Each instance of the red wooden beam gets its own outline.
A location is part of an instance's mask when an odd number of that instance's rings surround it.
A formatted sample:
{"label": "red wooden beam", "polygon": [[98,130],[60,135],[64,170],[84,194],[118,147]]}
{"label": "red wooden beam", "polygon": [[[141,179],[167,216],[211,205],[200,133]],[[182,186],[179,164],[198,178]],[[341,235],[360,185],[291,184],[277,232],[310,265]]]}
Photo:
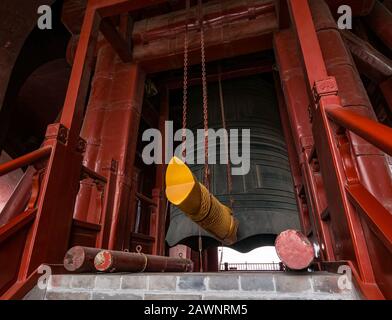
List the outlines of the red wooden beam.
{"label": "red wooden beam", "polygon": [[170,0],[131,0],[133,1],[127,0],[90,0],[88,4],[92,9],[97,10],[102,18],[106,17],[113,16],[128,12],[136,11],[144,8],[158,5],[164,3],[168,2]]}
{"label": "red wooden beam", "polygon": [[[164,177],[166,165],[164,159],[162,159],[162,164],[156,166],[155,187],[153,190],[153,198],[156,205],[151,211],[150,224],[150,234],[155,240],[152,251],[152,254],[165,255],[165,242],[167,214],[167,204],[166,199],[164,196]],[[169,120],[169,89],[163,86],[160,90],[161,94],[160,101],[159,128],[162,135],[163,150],[166,150],[165,145],[165,122]],[[161,156],[165,158],[165,153]]]}
{"label": "red wooden beam", "polygon": [[193,272],[193,262],[188,259],[167,257],[154,255],[148,255],[141,253],[134,253],[118,251],[110,251],[106,250],[98,253],[95,258],[94,264],[97,271],[110,273],[115,272],[131,272],[135,273],[144,272]]}
{"label": "red wooden beam", "polygon": [[81,246],[74,246],[65,253],[63,264],[65,269],[70,272],[79,273],[89,272],[91,273],[95,272],[94,262],[95,256],[102,250],[98,248],[83,247]]}
{"label": "red wooden beam", "polygon": [[27,169],[22,178],[17,185],[9,199],[1,212],[0,217],[0,225],[3,225],[10,221],[11,219],[22,212],[25,208],[31,198],[32,190],[33,178],[36,173],[35,168],[31,166],[27,168]]}
{"label": "red wooden beam", "polygon": [[[174,37],[177,35],[185,33],[185,29],[189,32],[198,31],[200,27],[198,13],[198,8],[193,8],[188,11],[184,11],[176,12],[177,18],[173,24],[171,14],[163,15],[156,19],[152,18],[148,25],[143,21],[140,22],[140,27],[135,30],[133,37],[135,44],[143,44],[166,38]],[[203,23],[205,30],[212,29],[243,20],[250,20],[266,14],[275,12],[275,3],[271,2],[264,2],[251,4],[240,2],[237,6],[233,5],[217,10],[216,6],[210,8],[206,6],[205,11],[210,10],[204,13],[203,18]],[[147,26],[147,30],[143,29]]]}
{"label": "red wooden beam", "polygon": [[[296,30],[305,70],[308,80],[308,91],[314,98],[313,103],[314,109],[313,118],[313,132],[315,139],[315,145],[320,162],[320,166],[327,191],[328,205],[335,234],[334,245],[337,258],[346,256],[346,260],[355,259],[361,281],[368,283],[375,283],[375,278],[360,219],[357,213],[348,201],[345,191],[346,174],[345,169],[346,165],[341,158],[350,159],[346,154],[341,154],[336,145],[335,135],[327,117],[326,108],[331,105],[341,106],[341,101],[338,95],[338,89],[335,78],[328,76],[326,67],[310,9],[308,0],[288,0],[289,6],[293,23]],[[335,223],[341,219],[341,226]],[[346,240],[350,234],[351,243]],[[345,212],[344,219],[341,212]],[[347,165],[353,166],[352,162]]]}
{"label": "red wooden beam", "polygon": [[289,8],[294,27],[296,31],[299,41],[308,80],[310,85],[311,91],[317,80],[323,80],[327,78],[327,72],[317,35],[315,31],[315,27],[307,0],[289,0]]}
{"label": "red wooden beam", "polygon": [[359,37],[353,33],[349,31],[342,31],[341,33],[355,60],[357,66],[361,73],[365,75],[370,79],[377,83],[380,83],[391,77],[392,77],[392,61],[378,51],[367,42],[363,40]]}
{"label": "red wooden beam", "polygon": [[117,29],[113,22],[110,18],[105,18],[101,20],[100,30],[105,37],[110,43],[123,62],[130,62],[132,58],[131,45],[131,38],[127,39],[123,37]]}
{"label": "red wooden beam", "polygon": [[[244,77],[259,74],[271,72],[273,71],[273,62],[268,60],[246,66],[242,68],[237,68],[230,70],[225,70],[218,73],[209,72],[207,76],[207,82],[217,82],[220,75],[222,80],[226,80]],[[177,89],[183,87],[183,79],[177,78],[179,79],[168,79],[166,83],[169,89]],[[202,80],[200,76],[193,76],[191,75],[188,79],[188,86],[193,86],[201,84]]]}
{"label": "red wooden beam", "polygon": [[[322,0],[308,0],[310,6],[322,52],[329,75],[335,77],[336,83],[333,78],[318,81],[313,93],[316,104],[319,108],[313,113],[314,119],[315,133],[319,138],[317,152],[323,158],[321,164],[324,179],[328,181],[329,202],[336,201],[340,198],[337,191],[347,198],[347,190],[341,189],[339,184],[331,178],[334,172],[328,150],[325,146],[330,145],[333,152],[332,156],[337,158],[336,164],[343,174],[339,177],[345,186],[361,182],[364,186],[383,206],[388,207],[392,200],[390,169],[387,164],[384,153],[375,146],[348,130],[344,132],[341,127],[332,122],[326,112],[326,107],[333,105],[343,106],[345,110],[350,110],[377,122],[371,103],[351,57],[348,53],[339,29],[329,10],[328,5]],[[384,296],[389,298],[392,291],[391,273],[386,270],[392,270],[391,267],[379,267],[383,265],[392,266],[392,255],[385,249],[380,240],[371,230],[371,226],[349,200],[348,212],[341,207],[330,211],[330,224],[333,229],[334,240],[339,239],[335,250],[344,247],[344,256],[348,257],[354,253],[360,258],[358,268],[359,274],[368,275],[362,279],[368,283],[376,283]],[[344,233],[341,227],[347,222],[354,227],[351,248],[346,241],[350,229],[346,228]],[[343,221],[341,212],[347,212],[350,220]],[[327,127],[332,135],[328,136],[324,135],[325,130],[319,128]],[[339,190],[334,186],[339,185]],[[336,61],[341,61],[337,65]],[[337,194],[332,196],[332,192]]]}
{"label": "red wooden beam", "polygon": [[295,35],[291,30],[285,30],[275,34],[274,44],[277,63],[280,72],[281,84],[286,99],[287,111],[288,117],[294,142],[292,146],[297,152],[297,158],[300,165],[303,181],[296,189],[300,201],[300,205],[308,215],[304,217],[303,225],[306,226],[303,230],[309,237],[310,225],[312,229],[312,240],[319,243],[321,248],[321,259],[324,261],[332,261],[335,259],[331,236],[329,230],[329,220],[322,218],[323,212],[328,212],[326,192],[324,183],[317,157],[315,157],[314,139],[312,131],[312,125],[309,110],[310,100],[306,90],[308,88],[302,68],[300,52],[298,51]]}
{"label": "red wooden beam", "polygon": [[0,176],[2,176],[6,174],[15,170],[34,163],[50,156],[53,147],[47,146],[34,151],[28,154],[22,156],[0,165]]}
{"label": "red wooden beam", "polygon": [[76,52],[67,92],[61,117],[60,122],[65,128],[69,129],[69,144],[76,145],[82,124],[86,98],[88,90],[93,58],[98,34],[98,30],[101,20],[101,19],[94,9],[93,10],[89,5],[86,10],[85,16]]}
{"label": "red wooden beam", "polygon": [[24,212],[14,218],[8,223],[7,224],[0,227],[0,243],[4,242],[5,241],[11,236],[26,225],[35,219],[37,211],[37,209],[32,209],[25,212]]}
{"label": "red wooden beam", "polygon": [[338,106],[330,106],[332,105],[326,107],[326,111],[329,117],[335,122],[341,126],[355,133],[367,141],[374,145],[380,149],[384,152],[392,156],[392,128],[379,123],[360,115],[352,111],[342,108]]}
{"label": "red wooden beam", "polygon": [[382,241],[392,254],[392,216],[390,212],[384,207],[380,203],[377,199],[360,184],[356,184],[354,185],[347,185],[345,190],[347,190],[351,200],[356,208],[360,210],[361,213],[365,218],[371,226],[372,229]]}
{"label": "red wooden beam", "polygon": [[[313,232],[309,214],[309,210],[306,198],[304,194],[301,194],[301,189],[304,184],[304,180],[301,173],[301,169],[299,159],[302,153],[297,154],[297,150],[296,150],[290,123],[288,112],[288,106],[284,100],[284,96],[279,76],[277,73],[274,73],[275,85],[281,122],[287,148],[288,155],[291,172],[294,184],[294,188],[300,217],[301,229],[307,237]],[[316,236],[317,230],[314,230],[315,234],[312,236]],[[289,101],[291,107],[291,101]]]}
{"label": "red wooden beam", "polygon": [[300,232],[296,230],[286,230],[279,234],[275,242],[276,253],[284,264],[289,268],[293,270],[302,270],[308,268],[315,258],[315,254],[314,250],[313,245],[305,235]]}

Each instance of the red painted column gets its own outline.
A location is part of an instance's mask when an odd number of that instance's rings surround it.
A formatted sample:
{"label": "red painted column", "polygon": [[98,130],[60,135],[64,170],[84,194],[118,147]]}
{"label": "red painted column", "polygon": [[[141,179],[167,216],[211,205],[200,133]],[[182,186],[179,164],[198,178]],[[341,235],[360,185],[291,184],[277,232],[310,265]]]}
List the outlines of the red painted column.
{"label": "red painted column", "polygon": [[165,159],[165,123],[169,118],[169,91],[165,86],[160,89],[161,93],[160,113],[159,120],[159,127],[162,137],[162,164],[156,166],[156,175],[155,188],[153,191],[153,198],[157,206],[151,213],[150,228],[150,235],[155,238],[153,249],[153,254],[164,255],[165,251],[166,222],[167,202],[164,193],[164,177],[166,168]]}
{"label": "red painted column", "polygon": [[127,213],[126,222],[124,226],[124,244],[123,249],[130,249],[131,245],[131,237],[132,233],[136,232],[135,228],[136,224],[137,204],[138,198],[137,200],[136,194],[138,186],[140,171],[137,167],[134,167],[132,175],[133,175],[132,180],[131,194],[129,199],[129,203]]}
{"label": "red painted column", "polygon": [[[303,180],[303,184],[296,187],[297,196],[300,197],[300,205],[309,210],[309,214],[310,222],[313,233],[311,238],[317,241],[322,249],[321,252],[321,258],[325,261],[334,261],[334,256],[328,222],[322,219],[322,215],[325,211],[327,207],[327,201],[321,174],[318,169],[314,159],[312,159],[312,151],[314,148],[314,140],[311,126],[310,109],[310,100],[308,96],[306,82],[304,73],[302,69],[301,60],[294,33],[290,30],[286,30],[275,34],[274,43],[276,59],[277,59],[282,87],[286,102],[287,108],[287,112],[298,160],[301,170]],[[308,223],[306,217],[302,217],[303,232],[309,236]]]}
{"label": "red painted column", "polygon": [[[101,137],[105,117],[105,113],[109,103],[111,89],[113,82],[114,64],[113,64],[116,54],[107,41],[102,41],[98,50],[97,61],[94,75],[91,87],[91,91],[85,117],[81,131],[81,137],[86,140],[86,150],[84,156],[83,164],[90,169],[94,171],[100,171],[104,176],[108,173],[101,170],[98,160],[98,154],[101,147]],[[90,202],[96,195],[95,185],[91,179],[87,177],[80,182],[80,187],[76,201],[74,214],[74,218],[83,221],[94,223],[98,223],[100,219],[100,212],[91,213]]]}
{"label": "red painted column", "polygon": [[[334,76],[337,82],[339,90],[339,95],[342,107],[349,110],[354,111],[375,121],[378,121],[370,101],[351,56],[347,49],[334,20],[327,6],[324,1],[312,0],[309,3],[315,23],[316,30],[329,75]],[[349,133],[349,139],[361,181],[367,188],[383,205],[387,209],[392,212],[392,194],[390,170],[387,165],[387,160],[384,153],[379,150],[353,133]]]}
{"label": "red painted column", "polygon": [[[301,190],[304,184],[304,180],[302,176],[299,158],[301,156],[301,152],[297,153],[296,147],[294,141],[289,117],[281,85],[279,75],[275,73],[275,88],[277,95],[280,116],[284,135],[287,148],[290,167],[294,185],[294,189],[296,193],[296,199],[300,218],[301,228],[304,233],[309,236],[313,232],[310,217],[309,209],[306,196]],[[317,239],[318,243],[319,239]]]}
{"label": "red painted column", "polygon": [[[100,44],[89,102],[81,131],[81,135],[87,142],[83,165],[109,179],[113,159],[118,163],[115,193],[113,203],[114,210],[111,214],[111,228],[109,244],[109,249],[122,249],[124,245],[127,249],[125,233],[129,232],[127,220],[127,215],[130,199],[130,194],[132,186],[132,174],[143,98],[145,73],[135,64],[122,62],[108,42],[104,40]],[[101,193],[90,179],[86,178],[81,182],[74,215],[76,219],[93,223],[98,223],[102,217],[102,210],[103,204],[99,201],[103,198]]]}
{"label": "red painted column", "polygon": [[[309,1],[314,11],[314,6],[323,5],[323,10],[310,12],[308,0],[289,0],[290,10],[302,55],[304,70],[307,77],[308,91],[311,95],[312,99],[311,109],[313,118],[312,129],[315,141],[315,146],[320,162],[320,168],[326,188],[330,228],[333,233],[333,246],[336,259],[341,260],[349,260],[353,267],[353,272],[362,291],[368,298],[383,298],[380,288],[383,280],[376,280],[367,243],[371,239],[365,236],[362,217],[355,209],[346,194],[346,185],[360,184],[353,160],[351,146],[356,147],[347,138],[346,134],[341,132],[329,120],[325,109],[332,106],[342,108],[343,97],[339,97],[340,89],[353,83],[350,72],[341,79],[338,86],[334,77],[330,77],[327,71],[326,61],[331,58],[328,68],[346,66],[345,61],[341,59],[341,50],[345,49],[339,46],[339,42],[327,37],[328,41],[323,40],[323,31],[327,34],[334,30],[325,18],[330,11],[323,1]],[[315,22],[319,24],[319,34],[316,33]],[[357,90],[352,90],[351,94],[357,94]],[[322,51],[321,44],[328,50]],[[346,84],[342,79],[348,80]],[[382,277],[382,272],[377,275]]]}
{"label": "red painted column", "polygon": [[47,163],[46,172],[41,184],[38,200],[36,217],[28,232],[26,243],[21,242],[24,248],[21,258],[11,269],[18,272],[17,278],[9,278],[7,285],[0,290],[8,290],[1,298],[6,299],[21,297],[36,284],[37,274],[36,270],[43,263],[56,264],[61,263],[69,245],[75,201],[77,194],[81,174],[83,154],[83,143],[80,139],[80,130],[83,119],[83,113],[90,80],[90,75],[98,28],[100,20],[95,11],[87,8],[79,43],[61,116],[60,123],[48,125],[44,146],[52,146],[52,151]]}
{"label": "red painted column", "polygon": [[104,126],[105,114],[110,102],[110,96],[114,78],[115,64],[112,62],[115,60],[116,54],[110,45],[106,40],[102,42],[98,51],[96,67],[91,87],[91,91],[86,113],[81,131],[81,137],[85,139],[87,143],[83,164],[92,170],[103,173],[100,163],[97,161],[100,148],[102,141],[102,131]]}
{"label": "red painted column", "polygon": [[207,272],[218,272],[219,268],[218,263],[219,265],[218,256],[218,248],[216,247],[212,247],[207,249],[204,251],[204,271]]}
{"label": "red painted column", "polygon": [[98,153],[97,160],[99,167],[97,172],[104,174],[111,165],[112,159],[118,161],[117,180],[114,202],[114,208],[112,216],[112,223],[109,249],[122,249],[125,238],[125,231],[123,227],[126,223],[129,201],[131,197],[132,181],[132,177],[135,157],[144,90],[145,74],[137,64],[121,62],[118,57],[113,62],[115,66],[113,78],[113,83],[108,104],[105,113],[101,139],[101,147]]}

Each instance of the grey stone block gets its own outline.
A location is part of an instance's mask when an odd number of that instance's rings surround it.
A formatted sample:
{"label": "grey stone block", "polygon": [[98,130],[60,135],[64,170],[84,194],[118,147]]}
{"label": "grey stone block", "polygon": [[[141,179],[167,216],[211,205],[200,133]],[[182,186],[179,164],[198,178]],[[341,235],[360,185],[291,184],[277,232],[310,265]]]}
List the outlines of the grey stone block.
{"label": "grey stone block", "polygon": [[124,289],[134,289],[136,290],[147,289],[147,278],[146,276],[132,275],[126,275],[122,276],[121,288]]}
{"label": "grey stone block", "polygon": [[273,276],[268,274],[260,274],[256,275],[241,275],[241,289],[247,291],[265,291],[263,292],[269,291],[273,291],[275,290],[273,280]]}
{"label": "grey stone block", "polygon": [[275,276],[276,290],[279,292],[286,293],[295,292],[299,293],[302,292],[311,292],[311,284],[309,275],[303,274],[305,275],[288,275],[280,274]]}
{"label": "grey stone block", "polygon": [[337,283],[339,275],[319,272],[311,273],[247,273],[210,273],[202,274],[198,273],[186,274],[181,273],[175,274],[118,274],[80,275],[54,275],[49,280],[48,287],[45,294],[36,287],[23,299],[74,300],[84,300],[88,299],[105,300],[134,300],[138,299],[155,300],[260,300],[348,300],[361,298],[356,296],[356,287],[351,290],[339,290]]}
{"label": "grey stone block", "polygon": [[38,286],[36,286],[22,299],[25,300],[44,300],[46,292],[46,289],[39,289]]}
{"label": "grey stone block", "polygon": [[176,285],[177,277],[175,276],[166,276],[161,275],[163,276],[149,276],[149,290],[171,290],[175,291],[176,289]]}
{"label": "grey stone block", "polygon": [[48,291],[45,296],[46,300],[90,300],[91,298],[91,292],[84,291],[76,291],[70,290],[68,291]]}
{"label": "grey stone block", "polygon": [[127,293],[119,291],[117,292],[93,292],[92,299],[93,300],[142,300],[143,296],[140,294]]}
{"label": "grey stone block", "polygon": [[74,275],[73,277],[72,275],[71,286],[73,288],[90,289],[94,288],[96,276],[94,275]]}
{"label": "grey stone block", "polygon": [[217,293],[215,294],[204,294],[203,296],[203,300],[234,300],[243,299],[243,296],[238,294],[232,294],[232,295],[221,293]]}
{"label": "grey stone block", "polygon": [[203,276],[193,276],[187,275],[189,276],[180,276],[178,282],[178,288],[181,290],[192,290],[199,291],[206,290],[205,281],[205,277]]}
{"label": "grey stone block", "polygon": [[118,289],[120,288],[121,281],[121,277],[117,275],[98,275],[96,278],[95,285],[95,289],[109,290]]}
{"label": "grey stone block", "polygon": [[295,295],[289,296],[291,295],[285,295],[279,294],[277,295],[270,300],[275,300],[292,301],[301,301],[306,300],[304,301],[314,300],[310,297],[306,296]]}
{"label": "grey stone block", "polygon": [[313,285],[313,289],[315,292],[328,293],[347,294],[349,294],[353,291],[346,289],[340,289],[338,284],[339,278],[339,276],[333,275],[313,275],[312,278]]}
{"label": "grey stone block", "polygon": [[195,295],[179,294],[145,294],[145,300],[201,300],[203,296],[199,295]]}
{"label": "grey stone block", "polygon": [[48,289],[55,288],[70,288],[70,285],[72,276],[68,275],[51,275],[48,284]]}
{"label": "grey stone block", "polygon": [[208,288],[211,290],[239,290],[239,276],[231,275],[227,275],[229,276],[209,276],[208,279]]}

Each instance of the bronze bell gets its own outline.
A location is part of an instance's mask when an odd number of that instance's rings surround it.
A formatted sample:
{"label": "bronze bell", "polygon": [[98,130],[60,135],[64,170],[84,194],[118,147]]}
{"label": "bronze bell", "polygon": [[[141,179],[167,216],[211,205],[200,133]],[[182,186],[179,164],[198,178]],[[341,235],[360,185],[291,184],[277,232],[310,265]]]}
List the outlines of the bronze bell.
{"label": "bronze bell", "polygon": [[[218,201],[231,209],[234,217],[238,224],[235,241],[230,244],[224,243],[232,248],[242,252],[248,252],[258,247],[269,245],[274,245],[275,238],[281,232],[288,229],[299,229],[299,219],[285,141],[283,136],[274,88],[271,82],[264,80],[261,75],[247,78],[223,81],[223,98],[227,130],[236,129],[250,129],[250,172],[245,175],[232,175],[232,191],[229,195],[227,184],[227,166],[223,164],[210,165],[210,191]],[[214,234],[203,229],[178,207],[171,205],[170,216],[170,223],[166,238],[167,243],[171,247],[181,243],[198,251],[200,233],[203,249],[213,246],[222,245],[222,240]],[[192,87],[189,91],[188,128],[194,131],[203,127],[203,115],[200,109],[202,102],[202,93],[200,87]],[[218,84],[209,84],[208,90],[209,128],[219,130],[222,126],[220,103]],[[195,164],[189,166],[196,180],[202,181],[204,165],[200,164]],[[195,152],[204,145],[195,145]],[[241,141],[241,136],[237,139]]]}

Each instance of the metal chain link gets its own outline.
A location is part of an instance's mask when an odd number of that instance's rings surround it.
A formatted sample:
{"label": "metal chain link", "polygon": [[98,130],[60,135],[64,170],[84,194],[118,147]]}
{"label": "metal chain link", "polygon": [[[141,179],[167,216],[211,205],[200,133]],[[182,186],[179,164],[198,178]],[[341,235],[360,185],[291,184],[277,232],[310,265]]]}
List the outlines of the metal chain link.
{"label": "metal chain link", "polygon": [[[204,145],[205,151],[204,177],[204,184],[208,191],[209,189],[209,178],[208,155],[208,96],[207,92],[206,69],[205,49],[204,32],[204,25],[202,7],[202,0],[198,0],[200,30],[201,57],[202,79],[203,103],[203,117],[204,129],[205,141]],[[201,229],[199,225],[199,254],[200,272],[203,272],[203,247],[202,242]]]}
{"label": "metal chain link", "polygon": [[[185,163],[186,157],[186,137],[187,117],[188,95],[188,19],[186,19],[185,35],[184,42],[184,68],[183,91],[183,108],[182,131],[182,139],[183,147],[182,154],[183,160]],[[190,0],[187,0],[186,5],[187,13],[187,17],[188,17],[190,5]]]}
{"label": "metal chain link", "polygon": [[210,188],[209,183],[209,169],[208,160],[209,156],[208,149],[208,94],[206,74],[206,65],[205,48],[204,29],[204,25],[203,21],[202,16],[201,0],[199,0],[200,12],[200,24],[201,56],[202,78],[203,103],[203,120],[204,124],[205,146],[204,144],[205,150],[205,155],[204,178],[204,183],[208,190]]}

